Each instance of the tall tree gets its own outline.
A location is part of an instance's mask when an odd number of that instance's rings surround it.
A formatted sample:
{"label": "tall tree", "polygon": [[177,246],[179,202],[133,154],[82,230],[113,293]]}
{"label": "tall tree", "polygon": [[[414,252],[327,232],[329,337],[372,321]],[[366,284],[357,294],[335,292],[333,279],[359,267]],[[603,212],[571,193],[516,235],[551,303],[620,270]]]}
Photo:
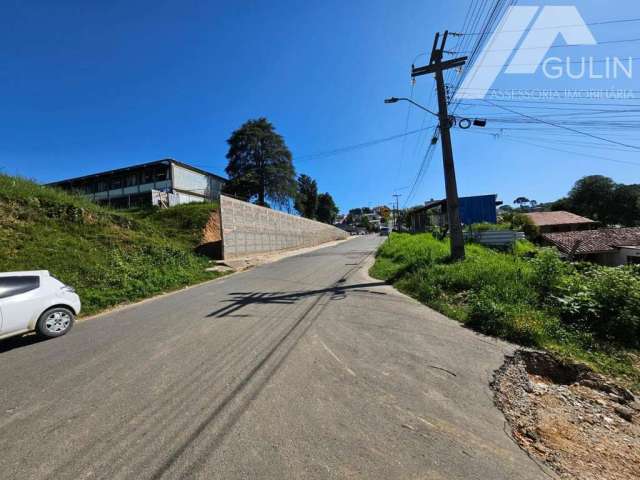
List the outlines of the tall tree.
{"label": "tall tree", "polygon": [[615,189],[612,203],[615,205],[615,211],[617,214],[615,220],[616,223],[626,226],[640,226],[640,185],[636,184],[628,185],[618,184]]}
{"label": "tall tree", "polygon": [[550,206],[551,210],[565,210],[594,219],[605,225],[640,226],[640,185],[628,185],[615,183],[611,178],[599,175],[585,176],[577,181],[567,196],[554,202]]}
{"label": "tall tree", "polygon": [[267,198],[280,206],[284,204],[295,195],[295,171],[292,161],[292,155],[285,143],[283,137],[276,132],[274,126],[264,118],[246,121],[238,130],[234,131],[228,140],[229,150],[226,156],[229,162],[225,170],[230,179],[225,190],[249,201],[255,200],[258,205],[267,206]]}
{"label": "tall tree", "polygon": [[318,203],[317,207],[316,216],[317,220],[326,223],[333,224],[339,211],[339,210],[330,194],[326,192],[318,196]]}
{"label": "tall tree", "polygon": [[598,221],[605,225],[616,223],[616,211],[617,207],[614,203],[614,193],[616,189],[616,183],[610,178],[599,175],[593,175],[584,177],[577,181],[569,193],[568,198],[568,203],[572,212]]}
{"label": "tall tree", "polygon": [[522,210],[524,207],[526,203],[527,205],[530,201],[528,198],[524,197],[519,197],[514,200],[514,203],[518,205]]}
{"label": "tall tree", "polygon": [[309,176],[304,174],[303,174],[298,177],[295,201],[295,208],[299,214],[306,218],[314,219],[316,216],[316,210],[318,206],[318,190],[316,181]]}

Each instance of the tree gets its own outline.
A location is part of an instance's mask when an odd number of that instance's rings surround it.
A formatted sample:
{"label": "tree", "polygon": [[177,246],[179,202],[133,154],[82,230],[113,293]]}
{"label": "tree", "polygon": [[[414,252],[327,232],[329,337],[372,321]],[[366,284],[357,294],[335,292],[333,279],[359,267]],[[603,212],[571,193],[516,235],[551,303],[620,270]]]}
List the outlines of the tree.
{"label": "tree", "polygon": [[516,204],[522,209],[524,208],[525,204],[529,203],[529,199],[525,197],[519,197],[515,199],[514,202]]}
{"label": "tree", "polygon": [[326,192],[318,196],[318,203],[317,207],[316,216],[317,220],[329,224],[333,224],[337,215],[339,210],[330,194]]}
{"label": "tree", "polygon": [[605,224],[616,223],[615,219],[617,206],[614,203],[614,193],[616,189],[616,183],[610,178],[599,175],[593,175],[584,177],[577,181],[569,193],[568,198],[568,205],[573,213],[591,218]]}
{"label": "tree", "polygon": [[632,185],[628,185],[618,184],[615,189],[612,202],[615,206],[615,213],[618,213],[614,217],[615,223],[627,226],[640,226],[640,185],[636,184]]}
{"label": "tree", "polygon": [[617,184],[610,178],[599,175],[585,176],[577,181],[567,196],[554,202],[550,206],[551,210],[565,210],[596,220],[605,225],[640,226],[640,185],[631,185]]}
{"label": "tree", "polygon": [[298,212],[301,215],[306,218],[313,219],[316,217],[316,212],[318,205],[318,190],[316,181],[307,175],[303,174],[299,176],[297,183],[297,188],[294,207]]}
{"label": "tree", "polygon": [[265,117],[254,120],[250,120],[243,124],[238,130],[234,131],[228,140],[229,150],[226,156],[229,162],[225,170],[230,179],[226,187],[226,191],[249,201],[255,200],[258,205],[267,206],[266,200],[269,199],[278,205],[282,205],[295,195],[295,172],[292,161],[292,155],[285,143],[283,137],[276,132],[272,124]]}

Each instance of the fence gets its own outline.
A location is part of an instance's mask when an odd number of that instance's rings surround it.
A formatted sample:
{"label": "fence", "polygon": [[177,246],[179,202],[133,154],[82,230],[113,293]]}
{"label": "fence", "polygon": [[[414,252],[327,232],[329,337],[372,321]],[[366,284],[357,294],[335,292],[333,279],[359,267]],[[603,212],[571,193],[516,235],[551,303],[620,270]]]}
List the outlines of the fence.
{"label": "fence", "polygon": [[222,229],[222,245],[223,255],[225,259],[263,253],[313,246],[336,240],[347,238],[349,234],[333,226],[259,206],[221,195],[220,200],[220,206]]}
{"label": "fence", "polygon": [[482,231],[470,233],[465,232],[465,240],[472,240],[484,245],[498,247],[505,247],[514,244],[518,240],[524,240],[525,236],[524,232],[507,230],[493,230],[489,231]]}

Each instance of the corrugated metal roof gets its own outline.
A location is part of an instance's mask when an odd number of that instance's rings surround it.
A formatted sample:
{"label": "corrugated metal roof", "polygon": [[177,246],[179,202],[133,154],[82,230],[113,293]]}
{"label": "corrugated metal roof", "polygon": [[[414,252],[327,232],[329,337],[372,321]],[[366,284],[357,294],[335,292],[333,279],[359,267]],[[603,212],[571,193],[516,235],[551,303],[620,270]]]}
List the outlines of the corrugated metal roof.
{"label": "corrugated metal roof", "polygon": [[640,246],[640,227],[631,227],[627,228],[621,228],[590,230],[543,234],[542,238],[556,246],[562,251],[569,254],[573,249],[577,242],[581,242],[580,243],[575,253],[580,254],[584,254],[599,253],[613,251],[619,247],[636,246]]}
{"label": "corrugated metal roof", "polygon": [[215,177],[224,182],[229,181],[226,179],[218,175],[179,161],[171,158],[167,158],[159,160],[119,168],[71,178],[49,183],[46,185],[54,186],[65,183],[88,179],[105,175],[110,175],[127,172],[127,171],[135,169],[144,168],[160,164],[167,164],[171,163],[202,174]]}
{"label": "corrugated metal roof", "polygon": [[569,224],[574,224],[597,223],[592,220],[566,211],[554,211],[552,212],[537,212],[525,213],[526,216],[530,218],[534,225],[539,226],[566,225]]}

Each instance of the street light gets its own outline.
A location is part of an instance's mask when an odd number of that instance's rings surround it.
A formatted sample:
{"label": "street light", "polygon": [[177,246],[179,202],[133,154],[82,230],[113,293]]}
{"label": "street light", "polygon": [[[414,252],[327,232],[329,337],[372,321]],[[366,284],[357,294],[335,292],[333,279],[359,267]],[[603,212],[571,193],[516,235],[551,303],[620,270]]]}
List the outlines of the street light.
{"label": "street light", "polygon": [[[437,117],[440,116],[434,112],[419,104],[411,99],[404,97],[391,97],[384,100],[384,103],[387,104],[397,103],[399,101],[406,101],[431,114]],[[472,125],[478,127],[485,127],[487,122],[486,119],[475,119],[471,120],[467,118],[461,118],[460,123],[466,125],[460,127],[463,129],[467,129]],[[453,126],[456,124],[458,117],[452,116],[449,117],[450,124]]]}
{"label": "street light", "polygon": [[384,103],[387,104],[397,103],[399,101],[406,101],[427,112],[435,116],[438,116],[438,114],[430,110],[423,106],[408,98],[404,97],[396,98],[398,97],[391,97],[384,100]]}

